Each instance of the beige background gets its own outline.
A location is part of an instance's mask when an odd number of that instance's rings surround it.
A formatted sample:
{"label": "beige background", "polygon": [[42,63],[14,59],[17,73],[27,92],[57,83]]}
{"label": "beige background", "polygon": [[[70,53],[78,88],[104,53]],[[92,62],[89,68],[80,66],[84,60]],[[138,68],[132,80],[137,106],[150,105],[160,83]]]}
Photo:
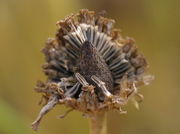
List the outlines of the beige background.
{"label": "beige background", "polygon": [[[0,0],[0,134],[35,134],[30,128],[30,124],[36,116],[40,108],[37,104],[41,96],[33,91],[34,85],[38,79],[44,80],[45,77],[41,70],[41,66],[44,61],[43,55],[40,51],[44,44],[45,40],[49,37],[53,37],[56,31],[56,21],[62,19],[66,16],[77,11],[82,8],[88,8],[97,11],[106,10],[109,17],[116,19],[116,27],[121,28],[123,36],[127,36],[134,37],[139,48],[148,59],[150,66],[149,73],[155,75],[155,79],[149,87],[141,87],[140,91],[144,94],[145,100],[140,106],[140,111],[136,110],[131,103],[125,108],[129,112],[125,115],[121,115],[115,112],[109,112],[108,117],[108,128],[109,134],[180,134],[180,90],[179,86],[180,82],[180,36],[180,13],[180,0],[88,0],[4,0]],[[83,118],[79,112],[72,112],[64,120],[56,119],[57,115],[62,114],[67,108],[59,106],[49,113],[44,119],[40,127],[38,134],[84,134],[88,133],[88,123],[87,119]]]}

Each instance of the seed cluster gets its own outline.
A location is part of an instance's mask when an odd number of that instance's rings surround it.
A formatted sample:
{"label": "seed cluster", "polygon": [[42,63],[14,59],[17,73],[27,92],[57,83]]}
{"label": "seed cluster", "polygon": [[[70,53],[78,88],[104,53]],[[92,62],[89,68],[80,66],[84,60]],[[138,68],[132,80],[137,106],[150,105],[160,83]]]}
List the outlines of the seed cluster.
{"label": "seed cluster", "polygon": [[71,15],[63,20],[57,22],[58,30],[55,38],[49,38],[47,41],[45,46],[42,51],[45,54],[46,62],[43,66],[43,71],[48,77],[46,82],[38,82],[35,88],[36,92],[42,93],[43,98],[45,101],[44,106],[40,112],[36,120],[33,122],[32,127],[36,130],[43,116],[57,104],[63,104],[70,108],[65,115],[70,111],[75,110],[81,111],[84,115],[91,116],[96,113],[112,110],[116,110],[123,113],[121,107],[127,104],[128,100],[133,100],[134,104],[138,107],[138,102],[142,100],[142,95],[138,93],[138,87],[142,85],[147,85],[152,79],[152,75],[144,75],[145,72],[148,66],[147,62],[144,56],[138,52],[137,48],[133,39],[128,37],[123,39],[119,31],[113,27],[115,22],[114,20],[104,17],[104,15],[83,9],[79,11],[79,13]]}

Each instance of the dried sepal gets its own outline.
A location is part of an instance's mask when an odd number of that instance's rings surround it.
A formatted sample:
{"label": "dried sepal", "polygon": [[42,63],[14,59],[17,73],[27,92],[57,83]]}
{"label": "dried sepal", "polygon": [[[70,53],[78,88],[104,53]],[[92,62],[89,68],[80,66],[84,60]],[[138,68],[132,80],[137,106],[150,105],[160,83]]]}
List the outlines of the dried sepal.
{"label": "dried sepal", "polygon": [[45,114],[47,114],[52,108],[53,110],[53,108],[57,103],[58,105],[59,97],[60,96],[51,96],[49,100],[46,105],[42,108],[39,114],[36,119],[32,124],[32,128],[33,130],[37,130],[39,126],[39,124]]}

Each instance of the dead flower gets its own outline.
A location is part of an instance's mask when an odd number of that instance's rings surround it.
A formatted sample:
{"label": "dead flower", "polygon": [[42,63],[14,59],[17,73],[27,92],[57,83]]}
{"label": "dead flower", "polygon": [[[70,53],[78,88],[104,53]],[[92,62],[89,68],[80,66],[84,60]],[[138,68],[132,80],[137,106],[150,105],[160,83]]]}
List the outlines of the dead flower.
{"label": "dead flower", "polygon": [[115,21],[111,19],[106,18],[100,14],[84,9],[78,13],[70,16],[62,20],[57,22],[58,30],[55,38],[49,38],[47,41],[45,46],[42,51],[45,54],[46,62],[43,66],[43,70],[48,78],[46,82],[37,82],[36,91],[42,93],[43,97],[46,101],[37,118],[32,124],[32,128],[36,131],[43,116],[57,104],[63,104],[70,108],[62,117],[63,117],[72,110],[78,110],[88,117],[111,110],[117,110],[123,114],[121,107],[127,104],[128,100],[132,99],[138,109],[138,103],[144,97],[138,93],[138,87],[142,85],[147,85],[152,79],[152,75],[145,76],[144,73],[147,69],[148,64],[144,56],[138,52],[137,48],[133,39],[128,37],[126,38],[122,38],[118,30],[113,28]]}

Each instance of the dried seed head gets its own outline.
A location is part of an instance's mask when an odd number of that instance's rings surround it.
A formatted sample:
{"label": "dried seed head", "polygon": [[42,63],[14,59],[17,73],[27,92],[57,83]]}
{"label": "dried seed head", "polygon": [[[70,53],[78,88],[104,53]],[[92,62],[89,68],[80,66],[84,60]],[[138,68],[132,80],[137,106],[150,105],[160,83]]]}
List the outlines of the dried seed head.
{"label": "dried seed head", "polygon": [[87,41],[86,40],[82,46],[80,54],[80,59],[78,65],[80,74],[86,79],[88,83],[94,85],[96,88],[96,92],[98,95],[99,100],[103,101],[104,95],[103,95],[101,90],[99,86],[96,85],[98,84],[94,82],[91,77],[94,75],[98,77],[105,83],[108,90],[111,91],[113,90],[113,80],[112,75],[108,67],[108,66],[105,61],[98,52],[91,42]]}
{"label": "dried seed head", "polygon": [[92,115],[98,112],[102,112],[110,110],[118,110],[122,113],[121,107],[126,104],[131,97],[134,103],[138,108],[136,98],[143,98],[138,92],[138,86],[142,85],[146,85],[152,80],[153,76],[145,76],[144,73],[147,68],[147,62],[144,56],[138,52],[133,39],[129,38],[122,38],[118,30],[113,28],[114,21],[94,12],[83,9],[79,13],[70,16],[61,21],[57,22],[58,30],[55,38],[49,38],[45,46],[42,50],[46,57],[46,62],[43,66],[43,70],[48,77],[47,82],[43,83],[42,82],[37,84],[36,91],[41,92],[47,101],[45,106],[42,109],[38,117],[32,125],[35,130],[43,116],[44,115],[57,104],[63,104],[72,109],[78,110],[88,115]]}

